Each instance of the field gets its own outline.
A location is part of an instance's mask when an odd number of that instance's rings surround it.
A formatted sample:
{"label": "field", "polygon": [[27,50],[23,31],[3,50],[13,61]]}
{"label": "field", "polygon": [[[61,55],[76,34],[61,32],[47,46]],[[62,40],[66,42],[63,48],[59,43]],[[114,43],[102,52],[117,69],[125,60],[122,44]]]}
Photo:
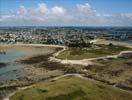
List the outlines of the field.
{"label": "field", "polygon": [[[93,65],[84,66],[78,65],[65,65],[55,62],[48,62],[48,57],[42,55],[38,55],[40,56],[33,57],[30,59],[21,60],[21,63],[32,64],[37,68],[37,66],[43,69],[45,69],[49,71],[53,71],[58,70],[58,75],[60,75],[63,73],[77,73],[83,74],[87,77],[92,78],[96,80],[104,82],[108,84],[114,85],[114,84],[119,87],[127,89],[132,90],[132,59],[131,57],[127,58],[122,58],[110,59],[108,58],[100,60],[93,60]],[[108,55],[117,54],[121,51],[126,50],[132,50],[130,49],[125,47],[119,46],[109,46],[103,45],[104,48],[102,48],[91,51],[94,54],[92,55],[97,55],[100,57],[102,51],[102,55]],[[75,54],[78,52],[79,52],[80,55],[83,54],[82,52],[85,52],[85,50],[82,50],[78,48],[77,48],[76,52],[72,52],[73,55],[73,53]],[[75,50],[76,49],[74,48],[70,48],[71,50]],[[85,53],[84,54],[84,56],[88,56]],[[81,50],[81,52],[78,51],[77,50]],[[86,50],[86,51],[90,51],[91,50]],[[68,56],[71,58],[71,55]],[[90,52],[86,52],[87,54]],[[106,51],[105,49],[106,47]],[[63,72],[61,73],[59,72]],[[104,52],[103,50],[104,49]],[[95,52],[96,51],[98,52]]]}
{"label": "field", "polygon": [[132,94],[128,92],[118,90],[115,88],[105,85],[103,85],[99,83],[95,83],[92,81],[82,79],[74,77],[64,77],[66,78],[59,79],[55,81],[49,81],[37,83],[35,86],[29,89],[24,90],[16,93],[16,94],[9,99],[14,100],[131,100],[132,96]]}
{"label": "field", "polygon": [[99,57],[108,55],[112,55],[120,53],[122,51],[128,50],[132,50],[132,49],[126,47],[114,45],[98,45],[97,47],[85,48],[69,48],[63,52],[58,55],[57,58],[62,59],[77,60],[91,58]]}
{"label": "field", "polygon": [[[11,97],[11,100],[131,100],[132,96],[131,92],[124,91],[116,87],[119,87],[126,90],[132,90],[132,57],[126,58],[119,58],[121,57],[115,58],[110,58],[98,59],[92,60],[93,64],[93,65],[84,66],[80,65],[68,64],[63,64],[56,62],[49,61],[49,57],[55,52],[62,49],[58,48],[59,49],[55,48],[52,52],[45,54],[39,54],[39,53],[33,56],[25,57],[16,61],[17,63],[22,65],[26,65],[27,66],[23,69],[28,72],[27,78],[25,81],[34,83],[35,84],[32,88],[20,91],[18,90],[16,94]],[[132,50],[132,49],[126,47],[111,45],[98,45],[97,47],[85,48],[70,48],[63,52],[58,56],[56,57],[63,59],[67,58],[70,59],[81,59],[99,57],[109,55],[113,55],[118,54],[122,51],[128,50]],[[80,74],[84,76],[85,77],[93,79],[94,81],[87,80],[75,77],[66,77],[55,81],[51,80],[55,77],[57,77],[65,74],[69,74],[70,73],[75,74]],[[20,85],[21,87],[26,85],[22,84],[24,85]]]}
{"label": "field", "polygon": [[88,66],[82,69],[86,71],[84,72],[87,77],[90,77],[99,81],[105,82],[109,84],[116,84],[116,86],[127,89],[132,90],[132,58],[119,58],[115,59],[110,59],[98,60],[94,61],[95,65],[93,66]]}

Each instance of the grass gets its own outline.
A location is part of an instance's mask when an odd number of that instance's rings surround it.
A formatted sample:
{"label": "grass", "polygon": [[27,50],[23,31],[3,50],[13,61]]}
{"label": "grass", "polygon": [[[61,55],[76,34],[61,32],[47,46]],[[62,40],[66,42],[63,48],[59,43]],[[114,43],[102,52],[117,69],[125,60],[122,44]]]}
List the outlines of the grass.
{"label": "grass", "polygon": [[66,50],[58,55],[57,58],[63,59],[67,59],[65,58],[72,60],[76,60],[90,58],[99,57],[109,55],[117,54],[122,51],[128,50],[132,50],[132,49],[126,47],[113,45],[109,46],[110,45],[101,45],[101,47],[97,48],[86,48],[88,49],[84,48],[86,49],[82,48],[70,48],[67,50]]}
{"label": "grass", "polygon": [[18,92],[13,96],[9,99],[12,100],[131,100],[132,96],[132,94],[127,92],[125,92],[115,89],[115,88],[104,85],[102,85],[99,83],[95,83],[91,81],[85,80],[79,78],[73,77],[67,77],[60,79],[56,81],[49,81],[37,83],[36,86],[33,87],[29,89],[23,90]]}
{"label": "grass", "polygon": [[115,84],[120,87],[125,89],[132,90],[132,59],[131,57],[129,58],[124,58],[110,59],[98,60],[92,61],[96,64],[93,66],[88,66],[82,69],[85,70],[84,74],[88,77],[90,77],[97,80],[110,84]]}

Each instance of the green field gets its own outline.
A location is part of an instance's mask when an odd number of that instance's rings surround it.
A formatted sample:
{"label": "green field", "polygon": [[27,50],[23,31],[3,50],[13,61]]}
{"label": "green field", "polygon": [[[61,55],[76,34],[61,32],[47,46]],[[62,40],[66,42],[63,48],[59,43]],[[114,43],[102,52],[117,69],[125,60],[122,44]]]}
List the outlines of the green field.
{"label": "green field", "polygon": [[23,90],[19,92],[18,92],[13,96],[9,99],[14,100],[131,100],[132,98],[132,93],[127,92],[118,90],[119,89],[115,88],[109,86],[103,85],[97,82],[96,83],[92,81],[82,79],[74,77],[67,77],[54,81],[49,81],[37,83],[35,86],[30,89]]}
{"label": "green field", "polygon": [[112,55],[120,53],[122,51],[128,50],[132,50],[132,49],[126,47],[113,45],[109,46],[110,45],[100,45],[99,47],[87,48],[69,48],[63,52],[58,55],[57,58],[64,59],[76,60],[90,58],[99,57],[108,55]]}

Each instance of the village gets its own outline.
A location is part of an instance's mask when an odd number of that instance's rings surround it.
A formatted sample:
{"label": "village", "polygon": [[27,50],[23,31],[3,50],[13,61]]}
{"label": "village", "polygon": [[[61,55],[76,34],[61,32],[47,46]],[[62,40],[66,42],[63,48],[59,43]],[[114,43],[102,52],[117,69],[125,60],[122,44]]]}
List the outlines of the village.
{"label": "village", "polygon": [[86,27],[25,27],[12,27],[14,28],[6,27],[7,28],[1,27],[0,30],[0,44],[16,44],[20,43],[29,44],[46,44],[63,45],[78,45],[81,43],[89,43],[90,40],[99,39],[115,40],[120,41],[132,40],[132,29],[130,28],[107,28],[109,27],[100,28],[92,27],[94,28]]}

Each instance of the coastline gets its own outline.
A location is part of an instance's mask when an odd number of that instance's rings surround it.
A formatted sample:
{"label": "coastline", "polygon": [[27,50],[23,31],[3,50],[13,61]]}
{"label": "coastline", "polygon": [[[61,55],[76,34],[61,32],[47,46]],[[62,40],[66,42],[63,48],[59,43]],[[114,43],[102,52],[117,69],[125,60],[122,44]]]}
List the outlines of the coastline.
{"label": "coastline", "polygon": [[0,46],[6,47],[11,46],[38,46],[51,47],[57,47],[64,48],[65,46],[58,45],[54,45],[42,44],[0,44]]}
{"label": "coastline", "polygon": [[[57,62],[60,61],[63,63],[61,64],[80,64],[86,66],[89,65],[84,62],[86,62],[93,60],[100,59],[109,58],[113,58],[114,57],[115,58],[119,56],[117,55],[113,55],[115,56],[107,56],[102,58],[102,57],[97,58],[85,59],[79,60],[75,61],[71,61],[65,60],[66,61],[61,61],[61,59],[58,59]],[[65,46],[51,45],[45,45],[41,44],[43,45],[39,44],[16,44],[14,45],[25,46],[42,46],[55,47],[59,47],[63,48],[63,49],[59,51],[54,53],[52,57],[49,58],[49,61],[55,61],[53,60],[57,58],[54,58],[66,49],[66,47]],[[30,89],[31,86],[25,86],[27,87],[23,86],[25,87],[21,87],[19,88],[18,86],[18,88],[15,92],[10,94],[6,96],[7,97],[3,99],[5,100],[9,100],[9,98],[17,92],[17,91],[27,89],[29,87]],[[119,87],[115,87],[119,89],[121,88]],[[59,77],[63,76],[62,74],[61,76],[57,76]],[[92,63],[88,62],[90,63],[89,64],[94,64]],[[123,90],[125,91],[127,92],[127,90]],[[80,63],[79,61],[80,61],[82,62]],[[8,46],[7,44],[6,46]],[[89,77],[88,79],[90,79]],[[42,81],[41,79],[40,81]],[[95,81],[97,81],[96,79]],[[100,82],[99,80],[98,82]],[[124,89],[120,89],[122,90]]]}
{"label": "coastline", "polygon": [[[10,93],[11,89],[10,91],[10,87],[13,88],[14,88],[13,91],[15,90],[15,88],[19,87],[23,87],[27,85],[33,84],[40,81],[49,79],[50,78],[57,76],[62,75],[62,72],[57,70],[51,71],[46,70],[42,68],[36,67],[33,65],[25,65],[27,66],[23,65],[26,67],[23,67],[23,70],[26,72],[28,72],[28,77],[20,78],[15,81],[9,81],[8,83],[4,83],[3,86],[1,83],[0,89],[1,87],[1,91],[0,95],[5,95],[9,93],[7,93],[1,94],[4,88],[8,88],[4,91],[9,91]],[[5,45],[0,45],[1,49],[5,48],[3,49],[6,50],[10,50],[10,48],[11,48],[19,50],[22,49],[20,50],[25,50],[25,47],[31,50],[33,50],[29,47],[37,48],[36,47],[47,47],[45,48],[49,47],[50,50],[53,46],[53,50],[55,54],[58,50],[55,49],[58,48],[64,48],[64,46],[53,45],[33,44],[13,44],[7,45],[7,44]],[[30,57],[24,57],[24,59],[27,59],[34,56],[28,56]],[[42,53],[41,51],[38,55]],[[40,48],[36,49],[38,50]],[[17,59],[20,60],[22,59]],[[35,56],[37,55],[33,55]]]}

